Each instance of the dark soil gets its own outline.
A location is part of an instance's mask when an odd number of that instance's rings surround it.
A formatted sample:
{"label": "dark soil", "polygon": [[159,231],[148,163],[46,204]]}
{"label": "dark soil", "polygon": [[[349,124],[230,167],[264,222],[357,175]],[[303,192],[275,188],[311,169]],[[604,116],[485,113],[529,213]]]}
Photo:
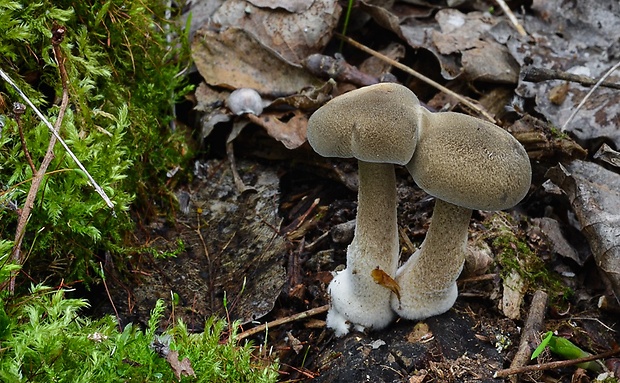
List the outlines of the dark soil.
{"label": "dark soil", "polygon": [[[114,313],[110,303],[114,304],[123,325],[129,321],[145,323],[156,299],[164,299],[171,308],[173,293],[179,299],[169,313],[168,320],[182,318],[193,331],[200,331],[206,317],[213,315],[241,321],[243,329],[328,304],[326,287],[335,268],[346,263],[346,243],[335,243],[330,233],[333,227],[355,218],[356,194],[344,185],[355,185],[355,163],[347,161],[329,162],[316,157],[307,147],[294,151],[289,162],[245,155],[237,160],[237,168],[245,184],[254,189],[241,193],[236,189],[228,160],[215,159],[197,161],[194,183],[177,192],[182,205],[171,220],[155,220],[141,231],[140,235],[153,251],[132,260],[130,277],[109,270],[108,288],[112,301],[103,296],[96,299],[98,313]],[[491,382],[496,371],[509,366],[520,339],[524,319],[507,319],[498,308],[502,293],[498,265],[494,262],[480,281],[459,282],[460,295],[455,307],[446,314],[421,322],[399,321],[386,330],[366,334],[355,332],[338,339],[324,325],[324,314],[270,328],[250,338],[257,344],[267,344],[281,363],[282,381],[313,380],[323,382]],[[572,333],[595,334],[600,338],[589,350],[603,350],[618,341],[618,336],[605,326],[617,329],[617,317],[597,309],[593,293],[605,290],[591,261],[581,268],[550,253],[546,241],[529,243],[547,263],[548,267],[576,271],[576,277],[564,279],[576,290],[573,298],[555,296],[548,314],[548,326],[557,328],[562,323],[573,324]],[[423,239],[432,211],[433,200],[418,189],[402,168],[398,173],[399,227],[416,244]],[[489,230],[484,224],[490,215],[475,213],[470,226],[471,236],[476,238]],[[534,191],[525,204],[511,212],[516,219],[526,219],[517,212],[541,208],[543,204]],[[238,138],[239,148],[261,140],[261,131],[250,130]],[[550,372],[554,376],[568,379],[574,369]],[[526,318],[530,297],[527,293],[520,318]],[[407,243],[403,243],[403,260],[412,253]],[[177,251],[174,257],[159,257],[154,255]]]}

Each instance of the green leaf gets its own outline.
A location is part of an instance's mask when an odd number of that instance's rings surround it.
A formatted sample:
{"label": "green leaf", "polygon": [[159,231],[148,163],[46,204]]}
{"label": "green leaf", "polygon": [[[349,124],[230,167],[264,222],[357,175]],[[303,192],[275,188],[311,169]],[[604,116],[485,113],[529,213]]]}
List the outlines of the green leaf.
{"label": "green leaf", "polygon": [[[574,344],[569,340],[558,336],[552,335],[549,340],[548,345],[551,352],[565,359],[570,360],[591,356],[591,354],[583,350]],[[585,362],[577,364],[578,367],[597,372],[603,372],[603,367],[599,361],[593,361],[589,362]]]}
{"label": "green leaf", "polygon": [[534,351],[531,356],[531,360],[532,360],[538,357],[543,351],[550,341],[553,336],[553,334],[550,330],[549,332],[545,333],[544,337],[539,345]]}

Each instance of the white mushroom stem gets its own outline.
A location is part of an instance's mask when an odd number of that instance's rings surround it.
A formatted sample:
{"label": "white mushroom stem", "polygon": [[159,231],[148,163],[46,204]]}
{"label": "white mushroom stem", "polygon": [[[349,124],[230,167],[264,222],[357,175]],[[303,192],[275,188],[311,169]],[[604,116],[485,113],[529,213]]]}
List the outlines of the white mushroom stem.
{"label": "white mushroom stem", "polygon": [[397,272],[396,280],[400,287],[400,302],[396,296],[392,296],[391,301],[393,309],[402,317],[414,320],[423,319],[446,312],[453,306],[458,294],[456,281],[462,270],[465,258],[469,223],[473,210],[449,203],[440,199],[436,199],[432,220],[425,238],[421,246]]}
{"label": "white mushroom stem", "polygon": [[327,318],[327,326],[335,330],[337,336],[345,335],[348,331],[351,323],[359,327],[377,329],[385,328],[395,317],[390,305],[390,290],[374,281],[372,271],[378,268],[391,276],[395,275],[398,264],[399,246],[397,230],[397,216],[396,209],[397,201],[394,168],[393,164],[370,163],[359,160],[358,206],[354,238],[347,250],[347,267],[336,275],[330,284],[331,305]]}

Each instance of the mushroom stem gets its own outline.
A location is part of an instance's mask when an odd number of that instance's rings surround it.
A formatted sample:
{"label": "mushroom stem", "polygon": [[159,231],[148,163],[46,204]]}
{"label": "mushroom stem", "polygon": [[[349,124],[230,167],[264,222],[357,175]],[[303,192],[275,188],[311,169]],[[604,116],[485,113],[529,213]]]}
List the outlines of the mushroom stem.
{"label": "mushroom stem", "polygon": [[391,301],[393,309],[402,317],[409,319],[423,319],[446,312],[452,307],[458,295],[456,280],[461,272],[463,267],[466,252],[469,221],[473,210],[449,203],[440,199],[436,199],[432,220],[425,238],[421,246],[397,272],[396,279],[400,287],[401,300],[392,295]]}
{"label": "mushroom stem", "polygon": [[397,202],[394,166],[390,164],[359,161],[359,177],[357,214],[354,238],[347,250],[347,268],[336,274],[329,286],[331,305],[327,318],[327,326],[334,329],[338,337],[348,333],[350,323],[363,328],[381,329],[387,326],[395,316],[390,305],[390,290],[374,281],[371,273],[378,268],[391,276],[395,275],[398,264],[399,249],[396,208]]}

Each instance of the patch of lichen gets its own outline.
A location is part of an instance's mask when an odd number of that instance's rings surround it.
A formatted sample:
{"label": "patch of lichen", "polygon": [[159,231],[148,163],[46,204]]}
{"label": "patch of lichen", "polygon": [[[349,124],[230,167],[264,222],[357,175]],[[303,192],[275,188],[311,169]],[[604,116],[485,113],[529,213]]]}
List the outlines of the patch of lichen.
{"label": "patch of lichen", "polygon": [[500,274],[503,280],[515,270],[522,279],[527,292],[532,292],[541,289],[548,293],[552,300],[571,295],[571,291],[561,280],[558,274],[549,269],[539,253],[539,247],[532,244],[523,228],[526,222],[518,222],[509,214],[502,212],[497,212],[484,222],[489,229],[485,236],[493,251],[497,263],[500,268]]}

